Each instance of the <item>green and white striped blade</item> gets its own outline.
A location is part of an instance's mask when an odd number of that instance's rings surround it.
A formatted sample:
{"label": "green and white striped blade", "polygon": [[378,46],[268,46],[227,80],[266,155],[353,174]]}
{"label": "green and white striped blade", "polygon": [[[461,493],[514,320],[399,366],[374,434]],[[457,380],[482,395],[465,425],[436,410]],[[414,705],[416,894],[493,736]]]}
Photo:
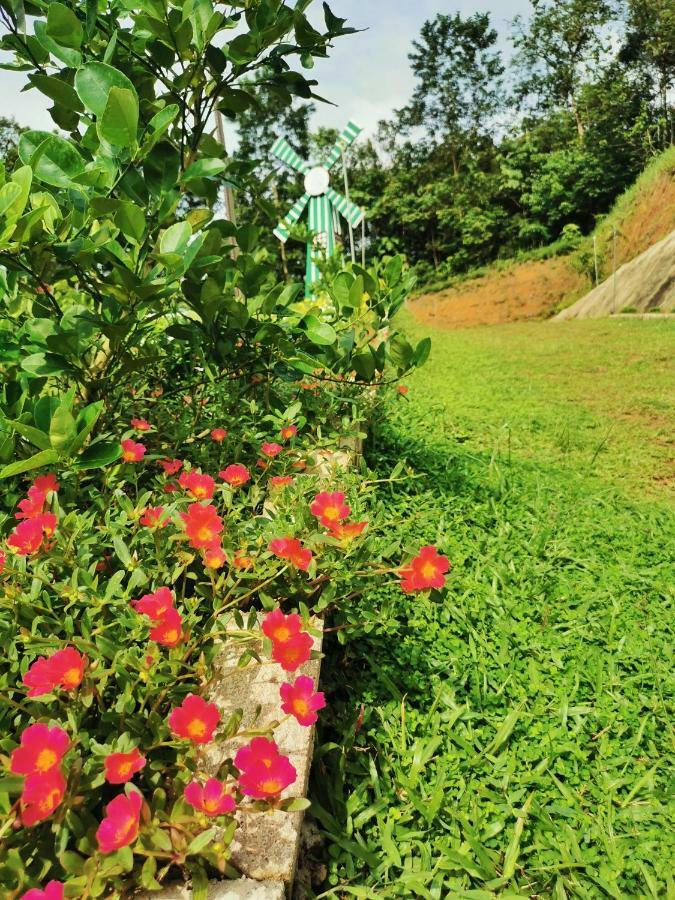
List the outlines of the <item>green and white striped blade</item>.
{"label": "green and white striped blade", "polygon": [[299,220],[310,198],[310,194],[304,193],[293,205],[283,220],[277,226],[274,230],[273,234],[283,243],[287,241],[290,235],[289,228]]}
{"label": "green and white striped blade", "polygon": [[326,194],[337,211],[354,227],[360,224],[366,215],[363,210],[345,197],[329,187]]}
{"label": "green and white striped blade", "polygon": [[326,168],[330,170],[335,164],[343,153],[356,139],[363,129],[351,120],[350,121],[340,135],[325,161]]}
{"label": "green and white striped blade", "polygon": [[271,149],[271,153],[276,157],[299,172],[304,173],[308,171],[310,167],[291,146],[285,138],[279,137]]}

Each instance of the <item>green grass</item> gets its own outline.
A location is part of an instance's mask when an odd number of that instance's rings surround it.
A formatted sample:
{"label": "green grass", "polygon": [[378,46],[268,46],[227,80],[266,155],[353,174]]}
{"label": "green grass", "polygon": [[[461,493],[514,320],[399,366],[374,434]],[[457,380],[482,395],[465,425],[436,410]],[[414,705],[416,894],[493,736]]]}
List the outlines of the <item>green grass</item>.
{"label": "green grass", "polygon": [[398,897],[675,897],[672,787],[673,611],[672,559],[675,546],[675,520],[663,497],[664,482],[653,477],[663,460],[672,397],[665,366],[674,333],[669,322],[623,320],[515,326],[438,334],[429,366],[411,378],[408,399],[398,399],[374,427],[368,461],[382,479],[403,459],[410,478],[380,485],[379,500],[396,522],[381,544],[394,559],[426,542],[438,545],[454,562],[446,597],[404,597],[394,580],[363,601],[365,610],[376,599],[386,612],[385,622],[340,647],[329,645],[325,671],[331,719],[324,724],[313,777],[314,810],[327,838],[327,896]]}

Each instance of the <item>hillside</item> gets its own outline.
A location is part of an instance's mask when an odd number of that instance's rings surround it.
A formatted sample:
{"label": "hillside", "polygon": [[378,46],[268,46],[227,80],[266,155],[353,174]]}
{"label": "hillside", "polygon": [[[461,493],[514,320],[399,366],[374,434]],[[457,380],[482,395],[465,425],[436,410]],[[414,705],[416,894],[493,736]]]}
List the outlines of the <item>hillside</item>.
{"label": "hillside", "polygon": [[[424,322],[442,327],[457,328],[545,317],[584,296],[593,286],[593,236],[589,236],[573,254],[497,264],[479,277],[470,278],[438,292],[422,294],[410,304],[415,317]],[[617,229],[616,254],[617,267],[632,260],[675,230],[675,146],[654,159],[629,190],[619,197],[611,211],[596,227],[595,238],[599,263],[599,282],[611,275],[613,259],[613,228]]]}

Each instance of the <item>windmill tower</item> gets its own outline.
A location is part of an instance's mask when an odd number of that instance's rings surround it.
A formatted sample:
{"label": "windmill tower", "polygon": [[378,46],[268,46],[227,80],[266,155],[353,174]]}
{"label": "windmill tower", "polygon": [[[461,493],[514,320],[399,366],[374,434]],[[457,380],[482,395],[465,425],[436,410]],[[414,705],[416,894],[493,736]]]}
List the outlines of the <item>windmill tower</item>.
{"label": "windmill tower", "polygon": [[364,218],[364,212],[347,198],[330,187],[330,173],[344,152],[354,141],[363,129],[350,120],[325,159],[321,163],[313,165],[303,160],[283,137],[278,139],[272,147],[272,154],[295,170],[303,174],[305,191],[293,205],[287,214],[274,230],[274,234],[283,244],[288,240],[290,227],[297,222],[308,206],[308,227],[314,236],[313,245],[308,244],[305,283],[305,297],[312,297],[312,286],[320,277],[318,262],[334,253],[336,231],[339,227],[339,216],[343,216],[352,228],[360,224]]}

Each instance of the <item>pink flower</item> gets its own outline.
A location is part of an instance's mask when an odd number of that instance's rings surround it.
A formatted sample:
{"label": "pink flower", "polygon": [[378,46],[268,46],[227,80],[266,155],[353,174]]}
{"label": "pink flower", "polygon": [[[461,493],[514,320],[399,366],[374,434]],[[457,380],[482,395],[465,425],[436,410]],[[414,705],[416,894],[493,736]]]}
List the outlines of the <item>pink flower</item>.
{"label": "pink flower", "polygon": [[27,671],[24,680],[24,685],[29,688],[27,697],[35,697],[48,693],[59,687],[64,690],[75,690],[82,681],[87,658],[71,647],[54,652],[49,658],[38,657]]}
{"label": "pink flower", "polygon": [[137,613],[147,616],[155,621],[161,620],[169,610],[173,609],[174,603],[174,598],[172,593],[168,587],[160,587],[155,592],[144,595],[138,600],[132,600],[131,603]]}
{"label": "pink flower", "polygon": [[242,485],[249,481],[251,477],[250,472],[245,466],[238,464],[231,464],[223,470],[219,472],[219,476],[227,483],[233,487],[237,487]]}
{"label": "pink flower", "polygon": [[287,714],[293,715],[301,726],[309,727],[314,724],[318,719],[317,711],[327,706],[323,692],[314,692],[314,686],[313,679],[307,676],[298,676],[293,684],[285,683],[280,686],[280,694],[282,702],[282,710]]}
{"label": "pink flower", "polygon": [[222,567],[226,561],[226,555],[219,542],[217,540],[202,551],[204,564],[208,568],[217,569]]}
{"label": "pink flower", "polygon": [[150,631],[149,636],[150,640],[167,647],[175,647],[180,643],[183,637],[182,628],[182,617],[178,611],[174,609],[170,609],[164,615],[154,626]]}
{"label": "pink flower", "polygon": [[166,527],[169,523],[169,518],[162,518],[164,511],[164,507],[160,506],[146,508],[140,519],[140,524],[151,529],[160,529]]}
{"label": "pink flower", "polygon": [[163,469],[166,475],[168,476],[176,474],[181,468],[183,464],[182,460],[166,458],[158,460],[157,462]]}
{"label": "pink flower", "polygon": [[225,429],[221,428],[214,428],[210,433],[211,438],[218,443],[223,442],[226,438],[228,433]]}
{"label": "pink flower", "polygon": [[273,442],[266,442],[261,445],[261,452],[266,456],[272,458],[276,457],[280,453],[282,452],[283,448],[280,444]]}
{"label": "pink flower", "polygon": [[286,559],[299,569],[305,571],[309,568],[313,555],[309,549],[303,548],[301,543],[298,539],[294,539],[290,537],[272,539],[269,545],[270,551],[279,558]]}
{"label": "pink flower", "polygon": [[33,486],[28,490],[28,497],[17,504],[20,510],[16,515],[17,520],[29,519],[39,515],[43,512],[44,505],[46,501],[46,492],[39,490]]}
{"label": "pink flower", "polygon": [[181,487],[189,493],[197,500],[209,500],[214,496],[215,482],[211,476],[193,471],[181,473],[178,480]]}
{"label": "pink flower", "polygon": [[445,581],[445,575],[451,566],[446,556],[439,555],[435,547],[428,545],[421,548],[419,552],[401,572],[402,579],[401,588],[405,593],[409,593],[428,590],[432,588],[443,588]]}
{"label": "pink flower", "polygon": [[281,488],[290,485],[294,480],[292,476],[271,476],[270,481],[271,485],[276,488]]}
{"label": "pink flower", "polygon": [[33,486],[36,490],[47,494],[50,492],[58,492],[60,486],[54,474],[52,473],[47,473],[47,474],[39,476],[34,481]]}
{"label": "pink flower", "polygon": [[170,729],[175,736],[189,740],[196,744],[204,744],[210,742],[220,721],[220,714],[215,704],[206,702],[202,697],[192,694],[185,698],[180,706],[173,709],[170,714],[168,720]]}
{"label": "pink flower", "polygon": [[142,418],[132,418],[130,421],[131,426],[136,430],[141,432],[145,432],[149,431],[152,427],[148,421]]}
{"label": "pink flower", "polygon": [[127,463],[138,462],[142,460],[146,452],[146,447],[141,443],[137,443],[130,439],[126,439],[121,442],[122,456],[122,460]]}
{"label": "pink flower", "polygon": [[52,768],[47,771],[30,774],[25,778],[22,794],[20,799],[21,821],[25,827],[30,827],[48,818],[53,813],[63,800],[67,786],[66,780],[58,768]]}
{"label": "pink flower", "polygon": [[120,784],[128,782],[134,775],[145,767],[147,761],[145,757],[140,754],[138,748],[134,748],[133,750],[127,753],[116,753],[108,754],[104,760],[105,780],[111,784]]}
{"label": "pink flower", "polygon": [[64,900],[64,885],[60,882],[52,880],[46,884],[44,890],[36,888],[31,889],[22,895],[20,900]]}
{"label": "pink flower", "polygon": [[132,791],[127,795],[121,794],[114,798],[105,808],[106,815],[99,825],[96,835],[100,851],[105,855],[129,845],[135,841],[138,835],[140,824],[140,815],[143,802],[141,795],[136,791]]}
{"label": "pink flower", "polygon": [[193,807],[209,816],[218,816],[230,814],[236,810],[236,804],[234,798],[227,790],[223,783],[214,778],[209,778],[203,787],[197,782],[192,782],[187,785],[184,791],[185,798]]}
{"label": "pink flower", "polygon": [[239,786],[243,793],[256,799],[274,799],[287,787],[295,782],[297,773],[287,756],[280,754],[277,745],[272,741],[258,737],[238,751],[233,762],[240,771]]}
{"label": "pink flower", "polygon": [[310,507],[311,513],[318,518],[323,525],[330,527],[348,517],[350,513],[350,507],[345,504],[345,496],[343,492],[322,492],[316,495]]}
{"label": "pink flower", "polygon": [[42,775],[56,768],[69,748],[70,742],[68,735],[63,729],[57,726],[50,728],[46,725],[41,723],[36,723],[26,728],[21,735],[19,747],[12,751],[10,766],[11,771],[16,774],[29,775]]}

